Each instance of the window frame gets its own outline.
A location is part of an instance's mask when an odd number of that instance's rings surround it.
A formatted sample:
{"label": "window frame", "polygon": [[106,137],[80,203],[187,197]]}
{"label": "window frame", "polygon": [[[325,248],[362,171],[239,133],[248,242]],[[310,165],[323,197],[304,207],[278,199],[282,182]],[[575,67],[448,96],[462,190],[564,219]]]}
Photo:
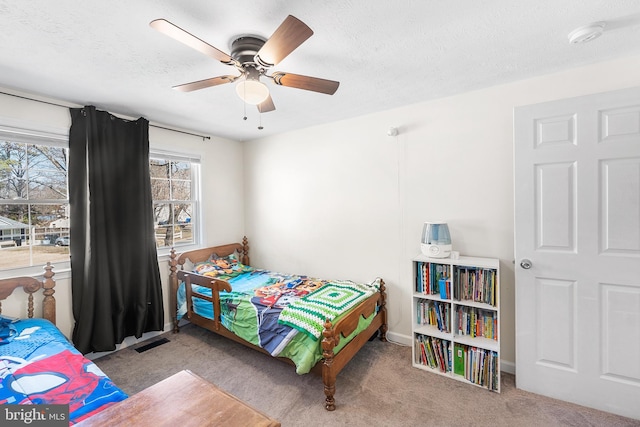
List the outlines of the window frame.
{"label": "window frame", "polygon": [[[173,247],[182,252],[200,247],[202,242],[203,230],[201,206],[201,159],[200,155],[189,153],[183,153],[150,147],[149,162],[153,159],[158,160],[182,162],[189,162],[191,165],[191,200],[183,200],[193,205],[193,210],[190,223],[192,228],[193,241],[185,244],[157,247],[158,257],[168,256]],[[152,199],[154,205],[159,202],[173,203],[176,200],[160,200]]]}
{"label": "window frame", "polygon": [[[19,122],[17,127],[14,123],[5,124],[4,121],[0,123],[0,139],[6,141],[24,144],[39,145],[67,149],[67,160],[70,153],[68,139],[68,131],[64,132],[56,128],[49,128],[42,126],[31,128],[23,128]],[[12,268],[0,269],[0,278],[13,277],[17,275],[22,275],[37,276],[43,273],[44,264],[33,264],[33,255],[30,248],[29,257],[29,265],[24,265]],[[50,205],[67,205],[67,210],[70,209],[68,186],[68,169],[67,172],[67,199],[40,199],[37,203],[33,203],[30,199],[23,199],[16,201],[4,201],[3,204]],[[65,261],[54,261],[57,273],[70,270],[70,254]]]}
{"label": "window frame", "polygon": [[[19,143],[47,145],[67,149],[70,156],[68,128],[54,127],[0,116],[0,138]],[[194,214],[195,220],[192,221],[193,233],[193,242],[189,244],[179,245],[180,251],[185,251],[199,248],[203,242],[204,228],[202,210],[201,155],[191,153],[184,153],[154,148],[150,142],[149,159],[154,158],[158,159],[190,162],[192,166],[192,201],[194,205]],[[24,275],[37,276],[42,274],[44,265],[38,265],[15,267],[17,268],[0,269],[0,278],[13,277],[17,275]],[[70,260],[62,262],[56,261],[55,265],[57,274],[60,278],[67,275],[70,270]],[[172,247],[157,248],[157,254],[159,258],[168,256]],[[67,192],[67,199],[54,200],[53,203],[70,205]]]}

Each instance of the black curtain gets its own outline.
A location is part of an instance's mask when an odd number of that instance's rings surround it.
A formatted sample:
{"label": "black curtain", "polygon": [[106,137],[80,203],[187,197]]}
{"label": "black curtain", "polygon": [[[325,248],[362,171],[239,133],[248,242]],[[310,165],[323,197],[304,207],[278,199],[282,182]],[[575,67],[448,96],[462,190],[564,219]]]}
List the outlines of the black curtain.
{"label": "black curtain", "polygon": [[73,343],[83,353],[112,350],[128,336],[140,337],[144,332],[162,330],[164,320],[161,283],[155,242],[149,169],[148,121],[143,118],[133,121],[124,120],[91,106],[69,109],[72,120],[69,139],[69,153],[70,245],[72,281],[72,300],[74,320]]}

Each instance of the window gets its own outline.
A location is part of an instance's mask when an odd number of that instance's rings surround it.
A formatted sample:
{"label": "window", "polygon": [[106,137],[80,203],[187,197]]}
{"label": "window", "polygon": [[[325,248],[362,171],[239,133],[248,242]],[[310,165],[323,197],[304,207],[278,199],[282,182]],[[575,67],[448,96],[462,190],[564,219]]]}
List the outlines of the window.
{"label": "window", "polygon": [[[68,135],[50,135],[35,131],[16,131],[9,128],[0,128],[0,270],[41,266],[48,262],[57,263],[57,267],[69,262],[69,207],[67,178],[68,156]],[[152,151],[150,158],[150,171],[156,244],[159,251],[173,247],[191,245],[200,243],[198,218],[199,158]]]}
{"label": "window", "polygon": [[67,175],[68,149],[61,145],[59,139],[9,134],[5,132],[0,132],[0,269],[19,268],[41,265],[49,262],[69,262],[69,213]]}
{"label": "window", "polygon": [[152,152],[150,157],[150,170],[156,245],[158,249],[190,245],[199,243],[197,218],[198,210],[197,202],[199,171],[199,160],[174,154]]}

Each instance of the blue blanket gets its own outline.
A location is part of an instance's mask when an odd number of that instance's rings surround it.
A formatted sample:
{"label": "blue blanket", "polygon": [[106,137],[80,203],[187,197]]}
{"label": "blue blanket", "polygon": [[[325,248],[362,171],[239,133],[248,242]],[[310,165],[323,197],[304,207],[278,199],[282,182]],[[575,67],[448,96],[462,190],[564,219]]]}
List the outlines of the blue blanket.
{"label": "blue blanket", "polygon": [[10,323],[15,330],[9,339],[0,340],[0,404],[69,404],[70,424],[74,424],[94,414],[119,401],[126,399],[127,395],[121,390],[91,361],[87,359],[69,343],[65,336],[49,321],[42,319],[25,319]]}

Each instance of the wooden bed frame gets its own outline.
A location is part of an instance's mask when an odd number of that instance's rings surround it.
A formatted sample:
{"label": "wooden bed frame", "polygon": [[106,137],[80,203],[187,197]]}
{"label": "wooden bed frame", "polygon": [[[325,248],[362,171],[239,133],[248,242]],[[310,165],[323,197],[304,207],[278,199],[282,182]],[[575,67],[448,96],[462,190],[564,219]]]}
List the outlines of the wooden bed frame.
{"label": "wooden bed frame", "polygon": [[0,314],[2,311],[1,301],[4,300],[13,293],[16,288],[20,287],[28,294],[27,303],[28,318],[34,318],[34,294],[43,288],[43,310],[42,317],[54,324],[56,323],[56,302],[53,296],[55,292],[54,288],[55,286],[53,266],[48,262],[44,268],[43,280],[41,281],[33,277],[24,276],[5,279],[0,279]]}
{"label": "wooden bed frame", "polygon": [[[337,375],[374,334],[379,331],[380,341],[386,341],[387,325],[385,282],[381,280],[380,291],[352,309],[350,313],[334,324],[327,320],[324,325],[322,344],[323,358],[312,370],[322,375],[325,398],[324,408],[330,411],[335,410],[335,385]],[[187,286],[187,319],[191,322],[268,355],[267,351],[242,339],[224,327],[220,320],[220,304],[219,291],[231,292],[232,287],[228,282],[182,270],[187,259],[194,263],[206,261],[215,252],[220,258],[237,252],[240,257],[240,262],[250,266],[248,253],[249,245],[245,236],[242,242],[185,252],[178,256],[173,248],[170,252],[170,306],[175,308],[172,310],[173,332],[179,332],[177,313],[177,292],[180,281],[190,284],[197,284],[212,289],[212,298],[198,294],[199,297],[212,302],[216,319],[212,320],[198,315],[193,310],[190,294],[191,286]],[[337,353],[333,351],[343,338],[348,336],[356,329],[360,317],[368,317],[376,312],[374,318],[368,327],[356,336]],[[279,357],[279,359],[292,364],[291,360]]]}

